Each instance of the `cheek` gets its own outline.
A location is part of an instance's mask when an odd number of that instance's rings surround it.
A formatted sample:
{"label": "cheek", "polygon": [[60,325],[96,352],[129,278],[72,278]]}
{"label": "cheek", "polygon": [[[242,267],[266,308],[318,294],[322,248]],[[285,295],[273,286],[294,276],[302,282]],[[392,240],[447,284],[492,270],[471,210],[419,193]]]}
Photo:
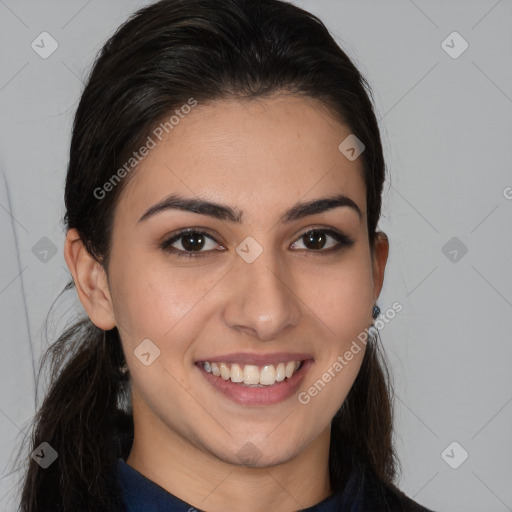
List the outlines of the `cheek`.
{"label": "cheek", "polygon": [[140,337],[160,337],[171,328],[176,319],[184,315],[187,308],[187,290],[180,287],[177,281],[170,285],[169,276],[165,277],[157,268],[144,266],[134,269],[124,265],[123,270],[124,277],[116,278],[115,272],[112,281],[112,288],[115,316],[120,328],[131,338]]}
{"label": "cheek", "polygon": [[[193,269],[173,267],[164,261],[157,261],[141,254],[140,258],[135,257],[112,259],[111,282],[115,316],[124,346],[134,348],[143,340],[149,337],[164,352],[168,352],[172,342],[172,352],[176,353],[187,348],[180,345],[180,340],[192,339],[202,324],[200,316],[204,310],[200,305],[207,302],[209,292],[219,279],[215,272],[208,272],[197,268]],[[142,264],[136,264],[139,259]]]}
{"label": "cheek", "polygon": [[313,297],[314,310],[330,329],[330,335],[336,340],[338,348],[341,343],[349,342],[371,324],[371,312],[374,300],[372,271],[369,256],[362,251],[353,253],[344,263],[337,266],[332,266],[330,271],[316,281],[316,291]]}
{"label": "cheek", "polygon": [[360,369],[366,348],[366,333],[371,321],[371,311],[373,304],[373,283],[371,262],[369,252],[355,250],[341,264],[331,267],[330,271],[317,279],[316,293],[313,300],[315,306],[314,310],[324,327],[321,331],[325,334],[318,337],[317,362],[305,385],[301,403],[312,408],[326,419],[333,416],[347,395]]}

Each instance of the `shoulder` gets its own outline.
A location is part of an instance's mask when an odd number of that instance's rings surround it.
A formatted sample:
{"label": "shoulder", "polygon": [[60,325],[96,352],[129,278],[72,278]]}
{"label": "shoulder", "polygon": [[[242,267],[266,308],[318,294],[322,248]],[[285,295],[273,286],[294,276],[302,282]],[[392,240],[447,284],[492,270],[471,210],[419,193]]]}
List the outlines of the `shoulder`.
{"label": "shoulder", "polygon": [[387,508],[390,512],[434,512],[410,498],[396,487],[385,487],[385,501]]}
{"label": "shoulder", "polygon": [[365,499],[366,503],[365,510],[373,510],[381,512],[434,512],[413,500],[398,488],[394,485],[382,483],[372,471],[367,471],[365,475],[366,484],[365,487]]}

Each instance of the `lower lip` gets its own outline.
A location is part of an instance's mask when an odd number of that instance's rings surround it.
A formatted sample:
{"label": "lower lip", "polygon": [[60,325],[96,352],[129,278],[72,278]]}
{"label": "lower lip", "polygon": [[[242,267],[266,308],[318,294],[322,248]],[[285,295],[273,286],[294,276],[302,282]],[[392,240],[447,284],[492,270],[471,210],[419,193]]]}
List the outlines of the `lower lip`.
{"label": "lower lip", "polygon": [[301,367],[292,377],[268,386],[262,387],[251,387],[241,384],[233,383],[230,379],[225,380],[221,377],[215,376],[203,369],[202,364],[197,364],[198,367],[205,379],[217,390],[233,401],[241,405],[262,406],[277,404],[291,397],[297,390],[301,384],[309,368],[313,363],[312,359],[304,361]]}

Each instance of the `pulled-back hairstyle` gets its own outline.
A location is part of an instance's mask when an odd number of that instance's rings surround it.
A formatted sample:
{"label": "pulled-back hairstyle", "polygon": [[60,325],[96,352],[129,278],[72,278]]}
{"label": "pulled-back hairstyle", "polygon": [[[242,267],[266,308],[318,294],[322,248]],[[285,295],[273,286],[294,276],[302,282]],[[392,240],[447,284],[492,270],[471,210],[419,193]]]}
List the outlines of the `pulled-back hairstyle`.
{"label": "pulled-back hairstyle", "polygon": [[[89,252],[107,269],[113,216],[120,192],[133,173],[117,183],[107,195],[98,199],[97,192],[147,139],[159,123],[192,98],[200,104],[228,97],[249,100],[284,91],[318,100],[366,145],[360,157],[366,188],[368,242],[373,253],[386,168],[369,85],[318,18],[291,4],[280,0],[162,0],[137,11],[109,39],[100,52],[88,78],[74,120],[65,190],[66,226],[76,229]],[[85,318],[66,330],[44,355],[40,370],[49,358],[51,362],[51,385],[34,419],[30,452],[46,441],[58,452],[58,459],[45,470],[28,456],[20,503],[23,512],[57,511],[112,511],[119,505],[120,493],[114,477],[117,457],[127,458],[133,438],[133,417],[125,405],[129,378],[117,370],[125,361],[117,328],[104,332]],[[347,397],[332,422],[329,463],[332,492],[342,488],[350,472],[359,467],[369,468],[383,487],[401,496],[393,483],[397,475],[397,461],[392,440],[392,394],[387,368],[377,344],[368,343],[359,373]]]}

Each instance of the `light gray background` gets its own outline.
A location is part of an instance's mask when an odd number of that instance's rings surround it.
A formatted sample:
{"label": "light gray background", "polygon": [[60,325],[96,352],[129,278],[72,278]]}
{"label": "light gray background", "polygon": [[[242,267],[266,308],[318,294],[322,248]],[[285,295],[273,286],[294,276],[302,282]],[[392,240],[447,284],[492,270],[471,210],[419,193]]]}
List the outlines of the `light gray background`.
{"label": "light gray background", "polygon": [[[405,0],[303,0],[296,3],[320,16],[368,79],[374,91],[391,180],[386,185],[382,226],[390,238],[391,248],[384,289],[379,302],[383,311],[399,300],[405,309],[380,332],[391,363],[397,392],[397,446],[404,470],[399,483],[407,494],[437,511],[512,511],[512,389],[510,320],[512,311],[512,226],[512,123],[512,0],[447,1]],[[13,453],[35,411],[34,372],[46,342],[43,326],[49,307],[69,278],[62,254],[64,234],[60,220],[63,213],[63,188],[72,118],[83,86],[82,80],[99,48],[130,12],[145,3],[132,0],[69,0],[65,1],[0,0],[0,174],[0,330],[1,334],[0,449],[0,510],[14,511],[15,485],[20,473],[12,473]],[[60,46],[48,59],[42,59],[30,46],[42,31],[48,31]],[[72,301],[60,299],[50,327],[50,341],[77,307]],[[440,44],[455,30],[470,44],[467,50],[454,60]],[[454,236],[469,249],[466,254],[447,257],[441,248]],[[54,256],[31,251],[36,243],[46,236],[58,250]],[[467,450],[469,458],[455,470],[440,455],[455,440],[461,447],[447,452],[453,465]],[[461,43],[447,41],[457,51]]]}

